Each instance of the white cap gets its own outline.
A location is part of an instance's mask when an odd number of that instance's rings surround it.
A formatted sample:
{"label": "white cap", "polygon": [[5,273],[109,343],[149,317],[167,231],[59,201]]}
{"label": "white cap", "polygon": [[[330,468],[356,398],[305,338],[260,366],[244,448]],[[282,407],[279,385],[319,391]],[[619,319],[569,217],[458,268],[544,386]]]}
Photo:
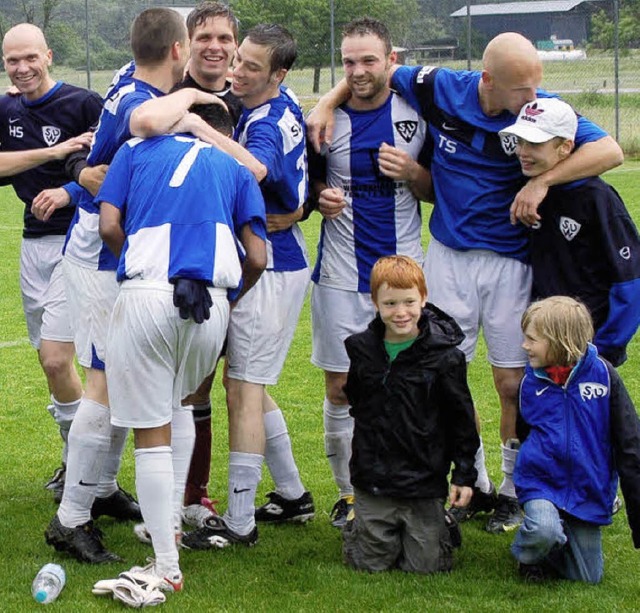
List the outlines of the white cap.
{"label": "white cap", "polygon": [[542,143],[550,140],[555,137],[560,137],[574,141],[577,128],[577,115],[570,105],[557,98],[539,98],[524,105],[519,114],[516,123],[500,132],[500,136],[514,135],[532,143]]}

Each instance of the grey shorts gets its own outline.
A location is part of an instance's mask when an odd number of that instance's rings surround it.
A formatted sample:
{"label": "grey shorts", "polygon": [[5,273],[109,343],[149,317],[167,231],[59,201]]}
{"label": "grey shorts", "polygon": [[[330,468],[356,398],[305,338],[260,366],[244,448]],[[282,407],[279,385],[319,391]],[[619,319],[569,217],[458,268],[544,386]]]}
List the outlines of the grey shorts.
{"label": "grey shorts", "polygon": [[404,571],[425,574],[450,571],[452,567],[452,546],[444,515],[444,499],[405,499],[373,496],[356,488],[355,493],[355,518],[347,523],[343,531],[343,556],[346,564],[359,570],[380,571],[398,568]]}

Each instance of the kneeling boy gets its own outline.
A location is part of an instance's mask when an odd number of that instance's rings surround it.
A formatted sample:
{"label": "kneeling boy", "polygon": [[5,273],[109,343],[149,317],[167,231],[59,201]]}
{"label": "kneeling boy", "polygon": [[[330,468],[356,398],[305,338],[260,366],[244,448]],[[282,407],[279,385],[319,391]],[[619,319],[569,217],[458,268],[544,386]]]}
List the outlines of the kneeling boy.
{"label": "kneeling boy", "polygon": [[453,319],[427,302],[427,291],[422,268],[407,256],[387,256],[377,261],[371,272],[371,296],[378,314],[366,331],[350,336],[345,342],[350,364],[345,391],[350,403],[354,424],[350,470],[355,493],[355,517],[344,529],[344,557],[347,564],[361,570],[378,571],[395,568],[420,573],[431,573],[450,570],[452,565],[452,542],[446,525],[444,504],[448,491],[447,477],[454,462],[449,498],[453,507],[469,504],[477,474],[473,463],[479,444],[471,396],[467,383],[465,356],[457,347],[464,336]]}

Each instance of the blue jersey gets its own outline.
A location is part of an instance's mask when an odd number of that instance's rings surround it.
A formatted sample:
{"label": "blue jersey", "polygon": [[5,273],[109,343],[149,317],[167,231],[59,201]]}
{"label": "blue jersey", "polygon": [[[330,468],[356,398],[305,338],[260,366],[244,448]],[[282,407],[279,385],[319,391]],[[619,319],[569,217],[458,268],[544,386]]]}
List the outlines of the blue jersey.
{"label": "blue jersey", "polygon": [[397,182],[383,175],[379,170],[378,159],[379,148],[383,142],[400,149],[414,159],[421,157],[425,141],[426,124],[416,111],[395,93],[391,93],[383,105],[374,110],[356,111],[344,105],[335,111],[334,136],[330,147],[324,147],[322,153],[327,168],[322,169],[322,158],[310,157],[310,171],[312,178],[326,183],[328,187],[340,187],[345,193],[346,206],[336,219],[323,219],[316,264],[312,277],[315,283],[349,291],[370,292],[369,277],[374,263],[382,256],[399,254],[410,256],[421,264],[423,257],[421,242],[421,221],[419,203],[405,182]]}
{"label": "blue jersey", "polygon": [[[148,99],[164,95],[161,91],[145,82],[133,78],[131,71],[134,67],[128,64],[115,76],[119,79],[110,86],[93,140],[87,161],[90,166],[110,164],[119,147],[131,137],[129,122],[132,111]],[[69,230],[64,255],[80,266],[100,270],[115,270],[117,266],[117,259],[101,240],[98,230],[99,206],[90,193],[83,189],[83,194],[79,201],[76,215]]]}
{"label": "blue jersey", "polygon": [[[525,181],[515,154],[515,141],[511,138],[500,138],[499,131],[513,124],[516,117],[507,111],[495,116],[487,116],[481,108],[478,91],[481,73],[430,67],[399,67],[393,75],[393,86],[427,119],[434,146],[431,169],[435,194],[435,204],[430,222],[431,233],[440,242],[451,248],[460,250],[485,249],[524,261],[527,257],[527,229],[523,224],[511,225],[509,217],[510,205]],[[583,117],[579,117],[576,146],[607,136],[603,130]],[[549,93],[539,89],[536,97],[550,97]]]}
{"label": "blue jersey", "polygon": [[264,203],[257,181],[246,168],[221,151],[189,135],[167,135],[144,140],[132,138],[117,152],[96,200],[114,205],[122,211],[126,239],[118,266],[118,280],[141,279],[166,283],[177,277],[203,280],[218,288],[237,288],[241,280],[240,247],[236,237],[245,223],[266,225]]}
{"label": "blue jersey", "polygon": [[[45,95],[35,101],[29,101],[23,96],[4,96],[0,98],[0,151],[20,151],[50,147],[95,128],[102,105],[102,100],[96,93],[58,81]],[[31,212],[32,200],[44,189],[61,187],[68,182],[64,160],[47,162],[34,168],[0,180],[0,184],[12,184],[18,196],[25,203],[23,237],[32,238],[47,235],[65,235],[75,211],[71,206],[56,210],[47,222],[37,220]]]}
{"label": "blue jersey", "polygon": [[[290,90],[281,88],[280,95],[255,108],[244,110],[233,137],[267,168],[267,175],[260,184],[267,213],[283,214],[292,212],[302,206],[307,197],[308,191],[305,127],[301,109]],[[295,223],[294,227],[284,230],[267,234],[267,269],[278,271],[296,271],[307,267],[306,252],[303,234]]]}

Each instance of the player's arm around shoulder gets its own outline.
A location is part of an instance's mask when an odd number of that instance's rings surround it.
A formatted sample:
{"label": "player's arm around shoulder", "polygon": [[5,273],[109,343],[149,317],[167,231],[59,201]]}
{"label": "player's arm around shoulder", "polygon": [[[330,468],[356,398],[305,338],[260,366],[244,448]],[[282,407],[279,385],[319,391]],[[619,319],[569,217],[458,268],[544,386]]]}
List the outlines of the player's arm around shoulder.
{"label": "player's arm around shoulder", "polygon": [[611,136],[606,135],[597,140],[583,143],[565,159],[552,168],[536,177],[530,179],[518,193],[511,206],[510,212],[512,223],[519,221],[527,225],[532,225],[541,219],[536,210],[546,196],[550,187],[594,176],[599,176],[605,172],[622,164],[624,160],[624,155],[620,146]]}

